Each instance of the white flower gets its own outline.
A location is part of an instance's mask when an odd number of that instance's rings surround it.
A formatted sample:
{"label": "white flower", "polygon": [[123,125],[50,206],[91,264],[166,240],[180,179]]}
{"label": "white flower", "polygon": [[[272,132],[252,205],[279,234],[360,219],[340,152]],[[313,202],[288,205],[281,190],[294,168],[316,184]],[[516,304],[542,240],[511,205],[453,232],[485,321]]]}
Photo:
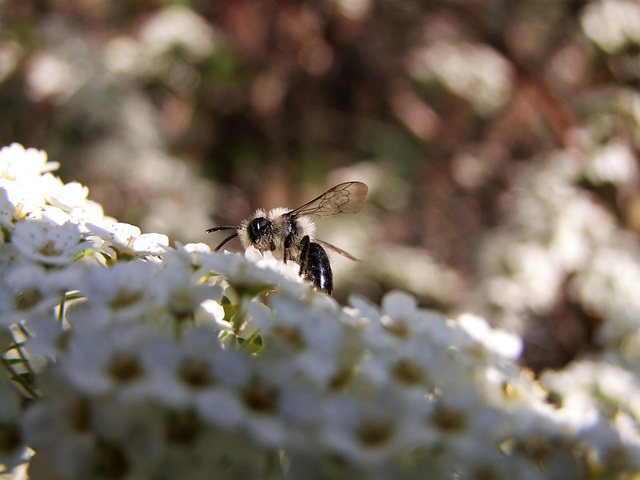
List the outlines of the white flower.
{"label": "white flower", "polygon": [[586,5],[580,18],[583,32],[602,49],[609,54],[615,54],[623,50],[625,46],[631,43],[636,45],[640,43],[640,34],[637,30],[637,26],[640,21],[640,8],[636,2],[627,0],[608,0],[604,1],[592,2]]}
{"label": "white flower", "polygon": [[236,391],[235,399],[242,412],[242,429],[247,431],[251,438],[266,449],[276,449],[283,445],[286,437],[287,426],[281,419],[282,400],[284,396],[283,387],[273,380],[272,375],[256,372]]}
{"label": "white flower", "polygon": [[158,255],[165,251],[167,246],[169,245],[169,240],[166,235],[157,233],[146,233],[138,236],[133,242],[131,246],[132,250],[137,254],[146,256],[151,255]]}
{"label": "white flower", "polygon": [[594,249],[588,264],[571,282],[572,292],[585,308],[606,320],[597,333],[600,341],[604,340],[607,344],[616,345],[629,334],[637,331],[639,326],[640,299],[634,287],[640,280],[640,263],[637,258],[640,248],[635,242],[631,243],[623,237],[600,248]]}
{"label": "white flower", "polygon": [[101,205],[87,198],[89,192],[88,188],[77,182],[72,182],[64,184],[61,179],[50,174],[45,174],[40,178],[40,183],[46,201],[50,205],[66,212],[73,221],[83,225],[88,222],[100,222],[104,217],[104,213]]}
{"label": "white flower", "polygon": [[[410,389],[414,388],[421,392],[430,391],[437,385],[441,383],[440,377],[446,376],[447,372],[446,358],[442,358],[446,348],[435,346],[429,343],[428,339],[422,336],[414,335],[402,341],[398,338],[383,331],[378,330],[367,333],[364,338],[364,344],[362,348],[371,349],[371,353],[361,360],[362,376],[375,385],[381,385],[395,384],[400,388]],[[372,338],[376,336],[382,336],[383,340]]]}
{"label": "white flower", "polygon": [[0,148],[0,177],[12,180],[24,182],[38,177],[43,173],[57,169],[60,163],[47,161],[47,155],[45,151],[30,148],[26,149],[18,143],[14,143],[9,146]]}
{"label": "white flower", "polygon": [[560,397],[562,406],[559,410],[559,414],[572,420],[580,420],[580,424],[573,422],[576,427],[589,428],[601,417],[611,420],[618,411],[625,411],[637,418],[640,414],[640,408],[637,404],[640,400],[640,384],[634,372],[626,370],[622,367],[605,362],[582,361],[573,364],[562,372],[546,372],[541,378],[542,383]]}
{"label": "white flower", "polygon": [[509,98],[513,87],[513,74],[511,64],[496,51],[486,45],[457,43],[446,40],[440,40],[430,45],[421,47],[415,50],[409,66],[410,73],[419,80],[425,80],[436,79],[454,93],[470,101],[478,114],[485,116],[490,115],[503,106]]}
{"label": "white flower", "polygon": [[162,255],[162,261],[168,269],[178,268],[190,270],[194,277],[199,279],[204,277],[211,272],[205,262],[213,253],[208,245],[203,243],[191,244],[182,245],[177,241],[174,249],[165,249]]}
{"label": "white flower", "polygon": [[59,308],[42,314],[30,312],[24,325],[28,331],[29,337],[27,344],[27,351],[30,356],[38,356],[52,360],[65,353],[65,336],[68,332],[65,328],[64,322],[58,318]]}
{"label": "white flower", "polygon": [[146,319],[150,321],[157,319],[158,311],[164,299],[157,297],[152,285],[159,273],[161,268],[158,264],[139,260],[123,263],[118,263],[109,268],[98,266],[91,266],[85,269],[78,283],[78,288],[87,300],[69,312],[69,320],[74,328],[83,328],[83,324],[107,326],[111,321],[130,321],[138,319]]}
{"label": "white flower", "polygon": [[215,385],[207,391],[203,392],[195,399],[198,410],[205,420],[218,427],[239,429],[245,420],[245,412],[239,400],[239,393],[241,388],[249,379],[251,375],[251,364],[247,356],[240,351],[224,350],[216,353],[212,358],[213,372],[216,379]]}
{"label": "white flower", "polygon": [[196,399],[198,410],[207,422],[216,427],[221,428],[226,431],[239,429],[245,418],[244,411],[237,399],[237,395],[234,390],[227,388],[216,388],[205,392]]}
{"label": "white flower", "polygon": [[269,252],[265,252],[264,256],[253,247],[248,247],[244,254],[226,252],[210,256],[206,261],[208,268],[215,273],[222,275],[237,292],[246,293],[252,296],[278,287],[295,291],[301,291],[308,290],[309,284],[302,279],[298,274],[299,267],[292,262],[285,263],[277,259]]}
{"label": "white flower", "polygon": [[52,225],[62,225],[66,223],[72,223],[77,226],[77,222],[73,221],[69,214],[65,212],[60,208],[49,205],[44,205],[39,211],[31,212],[27,217],[28,220],[37,220]]}
{"label": "white flower", "polygon": [[226,351],[221,349],[216,331],[205,329],[194,329],[186,332],[183,338],[176,341],[166,339],[156,342],[155,348],[149,348],[143,352],[143,363],[151,376],[151,388],[150,393],[156,401],[173,409],[183,409],[198,408],[204,417],[218,423],[229,426],[233,421],[229,419],[220,418],[220,412],[215,410],[216,406],[210,403],[213,398],[224,396],[224,392],[238,388],[250,377],[250,364],[245,354],[237,351]]}
{"label": "white flower", "polygon": [[72,182],[65,184],[60,178],[50,174],[46,174],[39,178],[40,184],[43,188],[45,192],[45,197],[48,203],[69,212],[78,207],[82,207],[87,200],[89,191],[88,187],[84,186],[77,182]]}
{"label": "white flower", "polygon": [[298,389],[290,376],[283,375],[278,361],[262,360],[249,362],[248,356],[240,357],[237,352],[221,351],[216,357],[213,367],[222,363],[223,369],[218,366],[216,373],[221,383],[198,398],[198,407],[201,415],[214,425],[226,429],[240,430],[247,433],[251,439],[268,450],[284,447],[290,426],[287,420],[287,410],[291,405],[292,397]]}
{"label": "white flower", "polygon": [[67,265],[73,262],[79,254],[88,248],[81,232],[77,225],[69,222],[62,225],[52,225],[42,221],[32,220],[25,220],[15,225],[11,240],[18,251],[27,258],[46,265]]}
{"label": "white flower", "polygon": [[449,346],[453,346],[458,337],[445,322],[443,316],[437,312],[418,308],[416,298],[406,292],[398,291],[392,291],[383,296],[380,321],[386,331],[399,339],[409,339],[414,335],[425,336],[435,343]]}
{"label": "white flower", "polygon": [[91,478],[107,478],[115,476],[122,478],[149,478],[158,467],[163,458],[163,437],[166,414],[151,402],[122,402],[119,398],[103,395],[94,398],[78,394],[60,370],[49,370],[43,374],[40,382],[45,395],[25,416],[23,427],[28,444],[37,450],[38,460],[30,465],[29,474],[31,479],[66,478],[70,479]]}
{"label": "white flower", "polygon": [[[67,350],[59,361],[60,370],[75,391],[89,397],[103,397],[109,395],[122,395],[132,397],[131,390],[141,389],[140,384],[149,381],[148,366],[143,365],[142,353],[154,348],[151,330],[132,325],[128,328],[96,329],[86,329],[81,332],[74,333]],[[96,335],[99,335],[100,341],[94,341]]]}
{"label": "white flower", "polygon": [[8,230],[12,230],[13,226],[13,222],[16,217],[16,205],[10,201],[6,188],[0,186],[0,226],[4,229]]}
{"label": "white flower", "polygon": [[51,312],[54,306],[61,302],[65,293],[76,283],[77,273],[76,269],[56,270],[48,270],[37,264],[24,263],[15,265],[5,273],[0,282],[0,323],[5,326],[42,314]]}
{"label": "white flower", "polygon": [[14,205],[14,212],[9,211],[14,219],[21,219],[30,214],[36,214],[44,208],[45,204],[45,200],[42,194],[33,183],[25,182],[20,183],[0,177],[0,189],[5,191],[5,194],[10,203]]}
{"label": "white flower", "polygon": [[516,360],[520,355],[523,348],[523,342],[520,337],[510,333],[503,329],[492,329],[486,320],[475,315],[467,313],[459,316],[457,321],[461,328],[471,336],[475,340],[479,342],[486,348],[492,352],[509,359]]}
{"label": "white flower", "polygon": [[[365,478],[378,472],[386,472],[379,476],[374,476],[370,478],[401,478],[402,458],[413,448],[430,448],[437,438],[423,427],[431,407],[424,398],[403,395],[403,391],[383,388],[373,393],[371,398],[348,395],[337,395],[326,400],[322,410],[321,431],[317,447],[322,453],[322,457],[333,459],[343,465],[347,472],[370,472]],[[332,464],[324,464],[325,469]],[[400,470],[394,472],[395,467]]]}
{"label": "white flower", "polygon": [[220,286],[200,283],[199,278],[190,271],[184,268],[169,268],[172,266],[162,263],[162,267],[150,287],[151,294],[155,297],[162,300],[168,313],[177,320],[193,318],[201,303],[208,299],[221,300],[222,296],[222,290]]}
{"label": "white flower", "polygon": [[[632,186],[637,183],[638,175],[638,168],[636,158],[633,149],[620,139],[613,139],[593,155],[585,159],[589,162],[585,167],[585,176],[595,184],[605,184],[609,183],[623,188],[626,186]],[[638,12],[640,15],[640,8]]]}
{"label": "white flower", "polygon": [[147,234],[142,234],[139,228],[131,224],[112,222],[106,219],[100,224],[89,222],[86,225],[89,231],[89,235],[99,237],[103,242],[100,249],[102,253],[114,260],[120,258],[125,260],[133,258],[141,258],[149,256],[158,256],[164,252],[169,243],[167,235],[153,233]]}
{"label": "white flower", "polygon": [[163,54],[179,46],[194,60],[200,59],[211,53],[215,45],[214,40],[214,33],[209,23],[189,9],[177,6],[164,9],[149,17],[142,27],[140,33],[141,42],[145,49],[147,55],[153,56]]}
{"label": "white flower", "polygon": [[228,321],[224,321],[225,315],[224,307],[217,301],[212,299],[207,299],[200,303],[200,310],[196,312],[195,323],[199,326],[211,326],[219,330],[226,331],[232,331],[232,328]]}
{"label": "white flower", "polygon": [[337,374],[339,357],[338,352],[344,332],[336,309],[309,308],[309,300],[328,297],[319,293],[302,300],[296,297],[282,294],[274,295],[269,303],[273,313],[256,325],[267,348],[265,354],[267,358],[285,356],[288,360],[282,363],[280,368],[292,375],[300,374],[322,386],[326,386],[333,376]]}

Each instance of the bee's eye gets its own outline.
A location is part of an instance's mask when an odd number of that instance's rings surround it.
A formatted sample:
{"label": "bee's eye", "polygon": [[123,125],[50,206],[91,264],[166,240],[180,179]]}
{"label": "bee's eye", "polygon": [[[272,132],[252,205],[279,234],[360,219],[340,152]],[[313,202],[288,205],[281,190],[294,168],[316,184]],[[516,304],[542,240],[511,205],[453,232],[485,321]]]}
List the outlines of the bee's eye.
{"label": "bee's eye", "polygon": [[249,223],[249,237],[253,243],[257,243],[265,234],[269,226],[269,222],[266,218],[262,217],[258,217],[253,220]]}

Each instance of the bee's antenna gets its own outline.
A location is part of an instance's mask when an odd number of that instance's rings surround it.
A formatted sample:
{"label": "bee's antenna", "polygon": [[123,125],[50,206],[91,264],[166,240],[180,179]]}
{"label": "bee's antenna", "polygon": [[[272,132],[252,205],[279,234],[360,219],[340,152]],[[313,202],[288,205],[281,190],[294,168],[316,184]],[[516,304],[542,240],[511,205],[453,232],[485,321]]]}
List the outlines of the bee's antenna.
{"label": "bee's antenna", "polygon": [[238,226],[222,226],[218,227],[213,227],[205,231],[208,233],[225,230],[234,230],[238,229]]}
{"label": "bee's antenna", "polygon": [[224,239],[214,250],[216,252],[228,242],[233,239],[239,236],[237,232]]}
{"label": "bee's antenna", "polygon": [[[213,227],[205,231],[209,233],[226,230],[237,230],[242,227],[236,226],[221,226],[217,227]],[[237,232],[224,239],[214,250],[216,252],[226,244],[226,243],[235,238],[239,236]]]}

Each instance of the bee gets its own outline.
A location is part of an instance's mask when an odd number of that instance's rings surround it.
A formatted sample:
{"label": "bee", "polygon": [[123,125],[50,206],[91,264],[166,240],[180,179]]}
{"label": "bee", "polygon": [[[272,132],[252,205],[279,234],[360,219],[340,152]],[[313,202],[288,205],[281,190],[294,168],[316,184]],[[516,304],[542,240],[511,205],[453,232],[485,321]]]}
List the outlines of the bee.
{"label": "bee", "polygon": [[269,251],[285,262],[291,260],[299,264],[301,275],[318,289],[331,295],[333,290],[333,276],[328,256],[325,249],[332,250],[352,260],[358,260],[339,248],[315,238],[315,225],[311,217],[319,217],[333,215],[340,213],[358,213],[367,198],[368,188],[363,182],[352,181],[337,185],[305,204],[292,210],[285,208],[275,208],[268,211],[259,208],[253,215],[241,222],[240,226],[222,226],[208,229],[207,233],[225,230],[237,230],[216,247],[215,251],[219,250],[229,241],[237,237],[245,248],[252,246],[262,252]]}

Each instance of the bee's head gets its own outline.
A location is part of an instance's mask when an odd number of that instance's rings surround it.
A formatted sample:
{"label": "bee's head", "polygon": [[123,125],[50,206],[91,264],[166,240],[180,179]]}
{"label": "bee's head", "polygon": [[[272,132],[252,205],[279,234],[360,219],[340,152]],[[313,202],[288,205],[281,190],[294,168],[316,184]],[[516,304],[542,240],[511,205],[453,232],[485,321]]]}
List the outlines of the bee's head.
{"label": "bee's head", "polygon": [[273,223],[262,210],[257,210],[253,216],[243,221],[238,230],[238,235],[244,247],[253,246],[260,251],[275,250],[276,247],[273,232]]}

